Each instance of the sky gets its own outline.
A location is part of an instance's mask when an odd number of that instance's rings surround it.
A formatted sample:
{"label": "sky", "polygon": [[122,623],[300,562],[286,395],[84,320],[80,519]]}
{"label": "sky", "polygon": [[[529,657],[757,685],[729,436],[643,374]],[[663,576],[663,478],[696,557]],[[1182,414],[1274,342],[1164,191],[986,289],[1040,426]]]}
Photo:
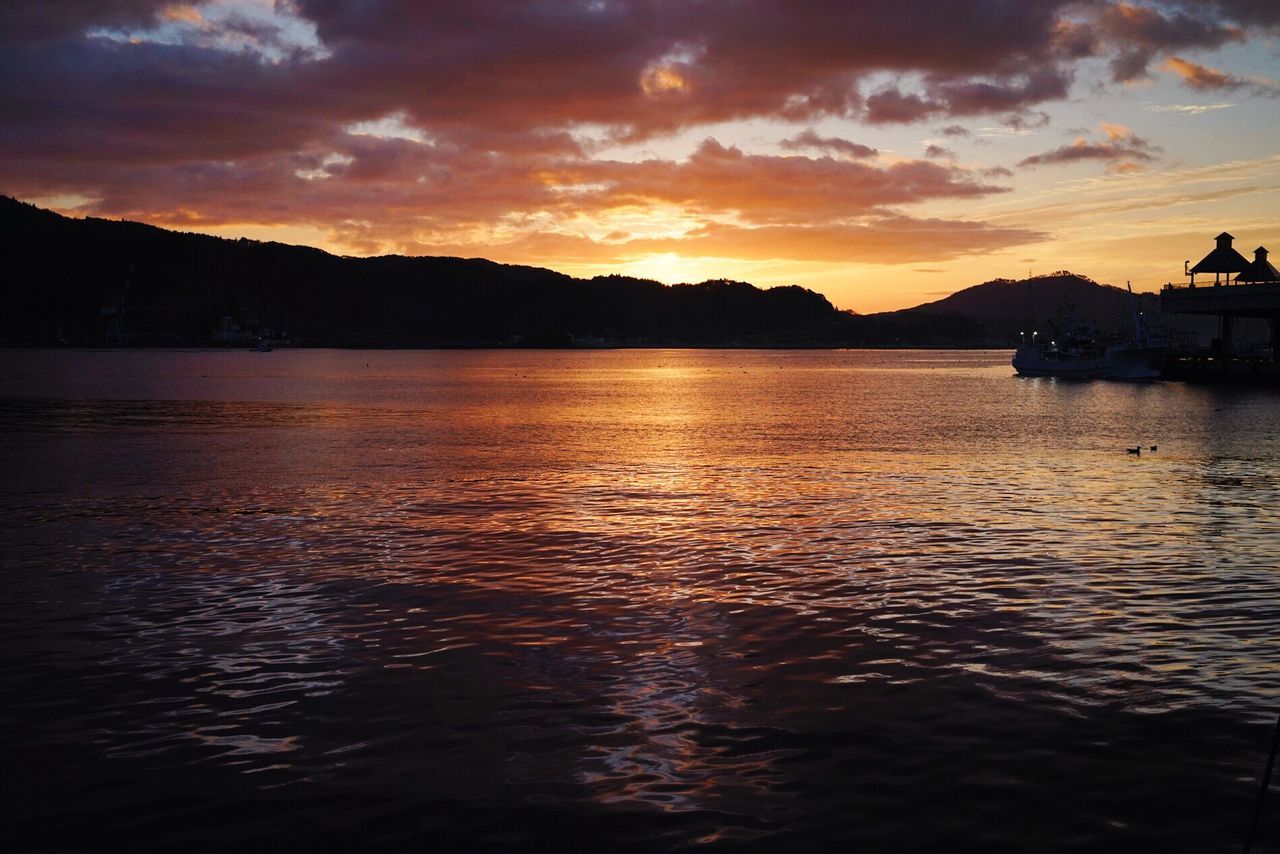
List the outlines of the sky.
{"label": "sky", "polygon": [[769,286],[795,283],[823,293],[839,308],[870,312],[917,305],[979,282],[1066,270],[1144,291],[1182,278],[1183,261],[1202,258],[1225,229],[1247,257],[1260,244],[1280,255],[1280,3],[1273,0],[867,0],[853,4],[809,0],[472,0],[462,3],[409,0],[8,0],[0,5],[0,192],[72,215],[125,218],[183,230],[306,244],[347,255],[452,255],[543,266],[581,277],[618,272],[672,283],[728,278]]}

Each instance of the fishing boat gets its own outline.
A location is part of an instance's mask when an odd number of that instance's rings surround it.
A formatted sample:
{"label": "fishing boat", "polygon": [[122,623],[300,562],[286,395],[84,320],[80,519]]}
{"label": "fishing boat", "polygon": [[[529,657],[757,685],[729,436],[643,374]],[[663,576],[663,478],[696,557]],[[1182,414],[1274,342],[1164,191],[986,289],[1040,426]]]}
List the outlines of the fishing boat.
{"label": "fishing boat", "polygon": [[1139,311],[1130,285],[1133,326],[1132,335],[1107,337],[1099,334],[1087,327],[1068,323],[1045,337],[1034,331],[1029,339],[1025,337],[1013,356],[1012,364],[1019,375],[1031,377],[1055,377],[1075,379],[1153,379],[1159,377],[1167,346],[1150,332]]}

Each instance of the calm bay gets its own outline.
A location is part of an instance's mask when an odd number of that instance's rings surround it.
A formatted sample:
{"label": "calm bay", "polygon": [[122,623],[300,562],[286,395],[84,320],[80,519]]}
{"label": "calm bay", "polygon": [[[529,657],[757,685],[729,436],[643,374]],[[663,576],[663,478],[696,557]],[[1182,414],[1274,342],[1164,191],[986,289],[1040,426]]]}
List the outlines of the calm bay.
{"label": "calm bay", "polygon": [[[6,829],[12,847],[177,848],[258,844],[518,849],[1023,850],[1239,851],[1280,701],[1280,396],[1275,391],[1015,378],[1006,351],[0,351],[0,519],[4,532],[0,674]],[[1263,830],[1280,839],[1280,798],[1271,798]]]}

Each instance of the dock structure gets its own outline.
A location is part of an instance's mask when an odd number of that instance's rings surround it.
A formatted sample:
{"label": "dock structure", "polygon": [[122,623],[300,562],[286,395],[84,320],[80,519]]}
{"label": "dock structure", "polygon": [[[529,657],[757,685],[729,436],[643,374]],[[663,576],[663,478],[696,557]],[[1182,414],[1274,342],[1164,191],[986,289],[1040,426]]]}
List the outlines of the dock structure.
{"label": "dock structure", "polygon": [[[1260,318],[1269,321],[1270,339],[1269,351],[1253,354],[1253,360],[1268,361],[1274,369],[1280,347],[1280,273],[1268,260],[1266,247],[1257,247],[1252,263],[1232,247],[1233,236],[1224,232],[1216,237],[1217,247],[1194,266],[1184,271],[1190,280],[1187,284],[1166,284],[1161,291],[1161,309],[1164,313],[1210,315],[1219,317],[1219,336],[1213,343],[1211,359],[1239,356],[1233,335],[1236,318]],[[1213,275],[1213,283],[1195,281],[1197,276]]]}

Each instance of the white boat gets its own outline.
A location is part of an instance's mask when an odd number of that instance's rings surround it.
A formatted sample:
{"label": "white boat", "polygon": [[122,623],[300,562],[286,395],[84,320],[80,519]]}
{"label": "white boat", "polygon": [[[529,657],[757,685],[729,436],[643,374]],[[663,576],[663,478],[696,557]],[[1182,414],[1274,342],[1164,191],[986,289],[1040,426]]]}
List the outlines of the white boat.
{"label": "white boat", "polygon": [[1102,378],[1117,379],[1152,379],[1160,377],[1160,367],[1165,354],[1165,348],[1135,346],[1129,343],[1103,344],[1093,341],[1072,340],[1064,343],[1054,340],[1043,346],[1028,344],[1018,348],[1011,363],[1019,375],[1035,377],[1054,377],[1088,379]]}
{"label": "white boat", "polygon": [[1165,344],[1149,332],[1140,312],[1133,306],[1133,336],[1108,341],[1085,327],[1069,327],[1050,336],[1042,336],[1036,331],[1015,352],[1011,363],[1019,375],[1033,377],[1054,377],[1084,379],[1158,379],[1167,350]]}

